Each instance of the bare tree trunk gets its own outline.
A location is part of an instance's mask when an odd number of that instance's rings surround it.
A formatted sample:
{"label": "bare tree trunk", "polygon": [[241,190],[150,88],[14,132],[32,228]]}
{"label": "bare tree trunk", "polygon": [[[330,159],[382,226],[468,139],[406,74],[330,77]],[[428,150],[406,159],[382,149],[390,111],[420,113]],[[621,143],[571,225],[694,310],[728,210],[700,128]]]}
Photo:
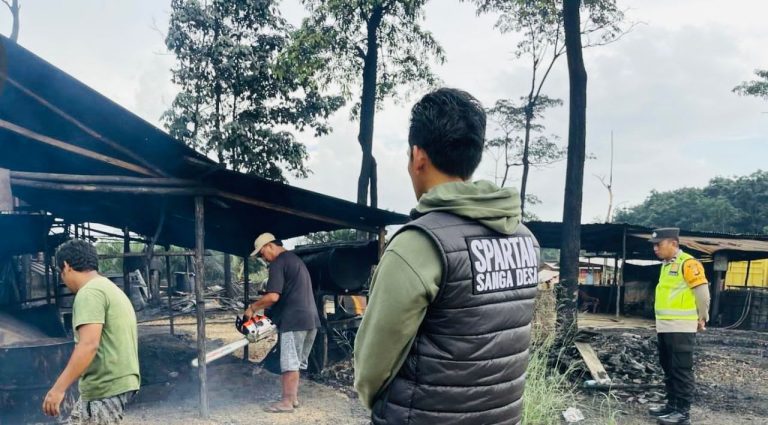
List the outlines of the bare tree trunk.
{"label": "bare tree trunk", "polygon": [[520,196],[521,198],[521,214],[525,212],[525,207],[527,188],[527,183],[530,165],[529,155],[530,151],[529,147],[534,104],[535,101],[530,94],[526,108],[525,117],[525,125],[524,146],[522,158],[523,170],[521,182]]}
{"label": "bare tree trunk", "polygon": [[[358,139],[362,152],[362,160],[360,174],[358,182],[357,203],[363,205],[368,205],[368,192],[369,184],[376,180],[375,173],[375,164],[372,151],[376,102],[377,69],[378,63],[378,31],[383,15],[383,6],[379,5],[374,8],[367,25],[367,49],[364,56],[363,79],[363,86],[361,99],[360,122]],[[371,194],[372,203],[378,196]],[[375,188],[371,187],[372,193]]]}
{"label": "bare tree trunk", "polygon": [[12,0],[12,4],[5,2],[10,10],[12,17],[12,28],[9,39],[15,42],[18,42],[20,19],[19,13],[20,7],[18,0]]}
{"label": "bare tree trunk", "polygon": [[563,14],[570,87],[569,112],[569,128],[566,177],[563,218],[563,229],[561,237],[560,262],[560,281],[557,287],[557,320],[558,342],[564,347],[575,334],[577,323],[577,315],[576,302],[578,290],[579,257],[580,245],[580,226],[582,206],[583,175],[585,158],[587,89],[587,76],[583,60],[580,32],[580,0],[564,0]]}

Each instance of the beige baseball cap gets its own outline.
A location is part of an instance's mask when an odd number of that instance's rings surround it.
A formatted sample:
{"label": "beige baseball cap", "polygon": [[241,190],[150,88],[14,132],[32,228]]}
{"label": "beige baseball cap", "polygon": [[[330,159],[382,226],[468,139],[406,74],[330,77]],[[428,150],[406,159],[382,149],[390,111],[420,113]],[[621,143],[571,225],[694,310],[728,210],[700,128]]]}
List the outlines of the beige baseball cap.
{"label": "beige baseball cap", "polygon": [[254,251],[249,256],[257,256],[263,247],[267,244],[276,240],[275,236],[270,233],[263,233],[258,236],[254,242]]}

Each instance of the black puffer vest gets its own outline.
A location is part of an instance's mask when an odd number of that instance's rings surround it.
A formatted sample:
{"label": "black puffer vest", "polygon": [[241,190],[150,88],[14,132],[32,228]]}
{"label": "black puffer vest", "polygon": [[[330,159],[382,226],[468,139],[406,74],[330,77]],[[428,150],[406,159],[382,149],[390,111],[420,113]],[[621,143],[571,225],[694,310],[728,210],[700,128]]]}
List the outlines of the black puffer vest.
{"label": "black puffer vest", "polygon": [[431,237],[440,251],[443,261],[443,275],[439,292],[429,307],[405,362],[393,380],[377,399],[372,412],[373,424],[517,424],[521,421],[525,371],[527,366],[531,322],[538,279],[538,243],[527,228],[521,224],[514,235],[500,234],[474,221],[448,213],[434,212],[413,221],[399,230],[419,229]]}

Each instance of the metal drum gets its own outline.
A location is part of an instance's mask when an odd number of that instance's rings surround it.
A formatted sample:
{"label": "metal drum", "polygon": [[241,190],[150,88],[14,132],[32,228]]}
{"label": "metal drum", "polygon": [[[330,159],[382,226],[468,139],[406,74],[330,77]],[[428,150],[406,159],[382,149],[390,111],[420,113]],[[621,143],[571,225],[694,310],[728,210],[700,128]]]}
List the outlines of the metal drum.
{"label": "metal drum", "polygon": [[[77,382],[70,387],[61,406],[62,414],[61,418],[49,418],[42,413],[42,404],[46,394],[65,367],[74,348],[74,341],[67,336],[57,310],[52,305],[13,312],[0,312],[0,333],[14,334],[14,341],[0,345],[0,424],[55,423],[59,420],[68,416],[78,396]],[[29,335],[31,339],[25,340],[25,335]],[[23,326],[13,325],[20,322]]]}

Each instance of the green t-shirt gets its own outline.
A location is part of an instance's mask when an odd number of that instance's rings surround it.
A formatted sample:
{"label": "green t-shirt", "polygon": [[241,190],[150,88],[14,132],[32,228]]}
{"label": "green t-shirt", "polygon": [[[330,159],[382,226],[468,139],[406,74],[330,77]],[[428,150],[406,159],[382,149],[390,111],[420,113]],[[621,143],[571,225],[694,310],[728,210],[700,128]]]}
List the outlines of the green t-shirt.
{"label": "green t-shirt", "polygon": [[87,401],[96,400],[139,389],[140,381],[138,354],[137,321],[133,307],[127,296],[113,283],[105,277],[99,276],[86,283],[76,294],[73,306],[73,324],[76,344],[79,339],[77,328],[85,324],[103,324],[100,344],[94,359],[80,379],[79,386],[81,397]]}

